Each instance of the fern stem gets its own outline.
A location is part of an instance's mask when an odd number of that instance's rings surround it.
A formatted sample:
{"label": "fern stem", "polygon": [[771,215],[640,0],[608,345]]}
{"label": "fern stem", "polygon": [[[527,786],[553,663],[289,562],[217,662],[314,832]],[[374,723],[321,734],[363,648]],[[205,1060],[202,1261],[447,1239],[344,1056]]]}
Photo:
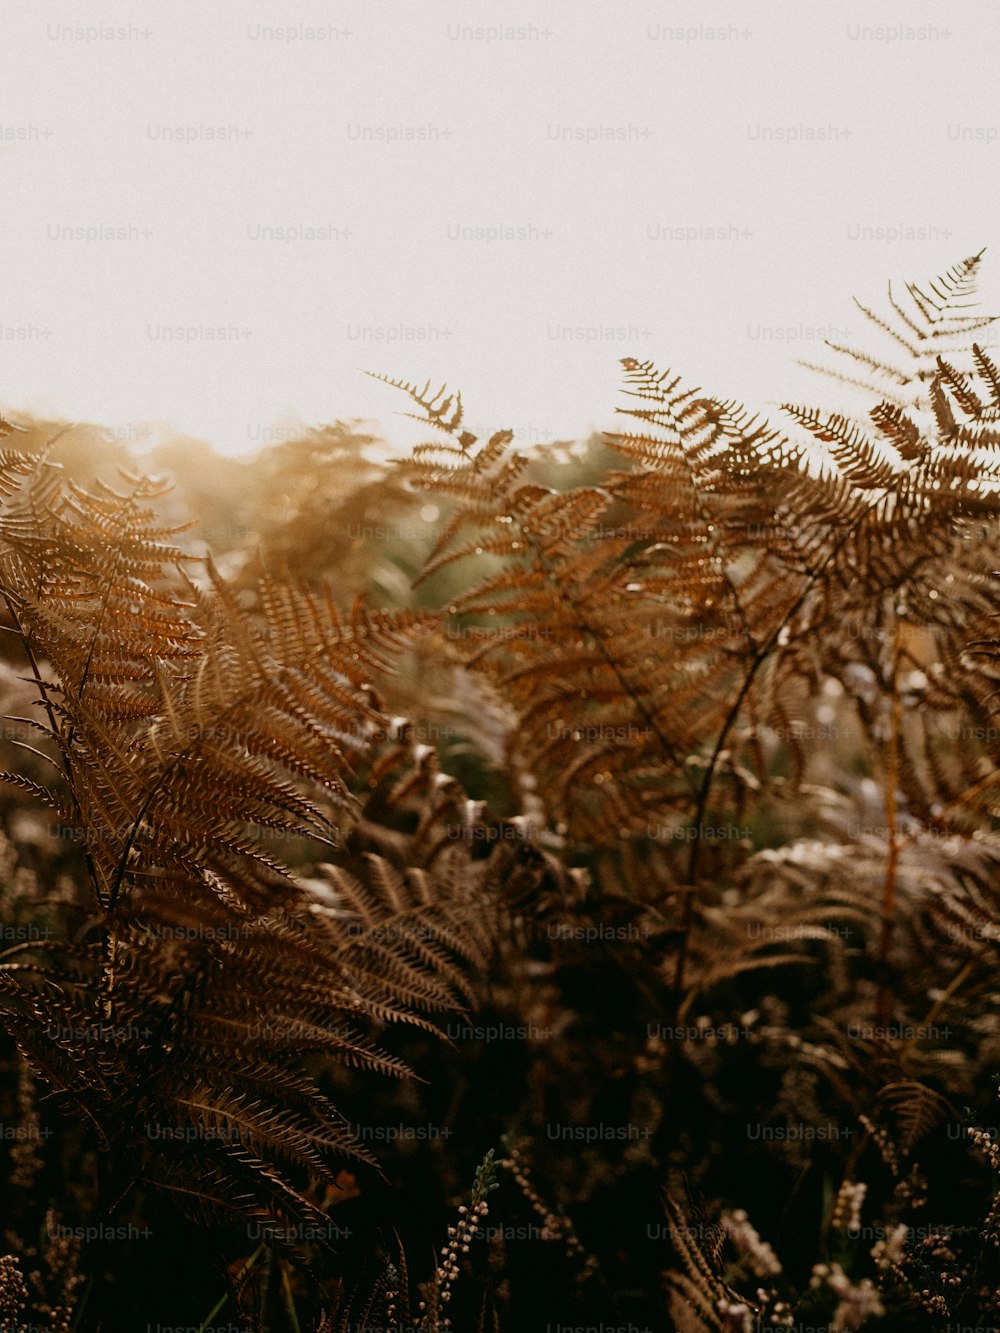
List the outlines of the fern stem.
{"label": "fern stem", "polygon": [[297,1314],[294,1297],[289,1279],[289,1265],[282,1260],[281,1270],[282,1287],[287,1311],[292,1327],[292,1333],[301,1333],[301,1326]]}
{"label": "fern stem", "polygon": [[756,652],[739,691],[724,720],[701,784],[695,816],[695,836],[691,843],[688,871],[687,898],[681,924],[682,937],[679,947],[673,987],[673,1020],[676,1026],[680,1009],[689,938],[694,919],[695,895],[701,847],[700,833],[717,767],[730,732],[735,724],[758,671],[778,644],[782,633],[805,603],[813,588],[820,582],[828,567],[846,544],[855,529],[889,493],[890,486],[882,487],[879,497],[861,511],[856,524],[846,527],[816,568],[810,572],[803,587],[766,640]]}
{"label": "fern stem", "polygon": [[[23,647],[48,719],[52,737],[59,739],[61,735],[48,693],[49,686],[43,679],[29,634],[23,626],[10,592],[5,588],[0,591]],[[66,747],[59,745],[61,760],[74,810],[78,817],[82,817],[73,781],[72,768]],[[85,845],[84,854],[89,876],[99,905],[102,901],[101,888],[92,854]]]}
{"label": "fern stem", "polygon": [[[955,976],[944,991],[939,994],[923,1022],[924,1029],[930,1029],[939,1017],[953,996],[961,987],[972,973],[973,969],[973,963],[970,959]],[[907,1040],[901,1048],[901,1057],[905,1058],[915,1046],[919,1038],[915,1036]]]}
{"label": "fern stem", "polygon": [[889,1015],[889,987],[886,973],[892,935],[899,852],[897,791],[900,773],[900,744],[902,715],[899,682],[901,650],[901,627],[898,613],[894,612],[894,619],[890,703],[890,737],[886,763],[885,796],[887,843],[887,858],[882,900],[882,920],[879,948],[879,985],[877,1003],[877,1022],[882,1028],[886,1025]]}
{"label": "fern stem", "polygon": [[805,599],[804,591],[764,646],[757,652],[722,726],[699,789],[694,822],[695,835],[691,842],[687,874],[686,900],[681,922],[681,934],[674,974],[672,1015],[675,1026],[680,1018],[684,976],[690,935],[693,925],[698,872],[702,840],[701,833],[711,788],[721,755],[730,732],[738,717],[759,669],[777,641],[780,631]]}
{"label": "fern stem", "polygon": [[[230,1293],[225,1293],[213,1307],[198,1328],[197,1333],[206,1333],[215,1317],[220,1313],[230,1299]],[[265,1242],[262,1241],[243,1265],[235,1277],[234,1282],[239,1282],[249,1271],[265,1248]]]}

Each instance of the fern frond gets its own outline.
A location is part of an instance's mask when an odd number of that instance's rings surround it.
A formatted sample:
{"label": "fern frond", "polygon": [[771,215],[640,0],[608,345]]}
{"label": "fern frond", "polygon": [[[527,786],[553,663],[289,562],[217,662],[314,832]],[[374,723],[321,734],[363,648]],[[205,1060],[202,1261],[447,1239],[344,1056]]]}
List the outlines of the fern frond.
{"label": "fern frond", "polygon": [[[891,313],[883,317],[855,299],[856,308],[894,345],[895,361],[859,349],[827,342],[831,349],[872,371],[870,378],[854,379],[818,364],[809,367],[840,382],[860,387],[878,401],[889,400],[896,407],[904,410],[913,408],[924,409],[930,405],[928,388],[937,371],[937,356],[965,355],[970,349],[969,337],[994,323],[994,317],[966,314],[973,307],[982,252],[958,263],[925,285],[905,284],[910,305],[905,305],[894,295],[891,282],[888,287],[888,304]],[[886,386],[896,386],[895,393]]]}

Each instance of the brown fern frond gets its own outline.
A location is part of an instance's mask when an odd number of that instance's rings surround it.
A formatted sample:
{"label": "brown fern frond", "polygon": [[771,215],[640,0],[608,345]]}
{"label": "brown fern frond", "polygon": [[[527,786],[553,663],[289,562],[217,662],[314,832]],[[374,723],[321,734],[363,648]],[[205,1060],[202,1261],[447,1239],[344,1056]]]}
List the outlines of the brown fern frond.
{"label": "brown fern frond", "polygon": [[885,1112],[895,1120],[896,1130],[894,1137],[899,1144],[904,1154],[908,1153],[949,1114],[954,1115],[954,1110],[947,1098],[937,1091],[916,1080],[907,1080],[887,1084],[880,1090],[876,1107],[877,1112]]}
{"label": "brown fern frond", "polygon": [[896,299],[890,282],[888,289],[889,314],[883,317],[855,299],[856,308],[892,343],[895,360],[857,348],[826,342],[833,351],[869,369],[871,376],[855,379],[820,364],[811,368],[839,382],[858,386],[878,401],[888,400],[899,409],[929,407],[929,386],[937,373],[937,356],[965,355],[970,349],[971,336],[994,323],[994,317],[966,313],[974,307],[978,272],[982,257],[982,251],[958,263],[923,286],[906,283],[909,306]]}
{"label": "brown fern frond", "polygon": [[[165,487],[137,474],[90,491],[64,482],[57,467],[33,464],[0,517],[4,542],[0,580],[47,723],[37,727],[54,747],[62,771],[51,792],[26,776],[8,775],[20,789],[55,806],[67,827],[78,830],[97,910],[75,947],[35,940],[0,959],[0,1008],[38,1075],[65,1107],[93,1124],[107,1148],[125,1159],[134,1151],[146,1179],[201,1216],[220,1208],[302,1220],[309,1210],[300,1188],[307,1175],[334,1177],[331,1160],[372,1158],[345,1119],[325,1100],[301,1063],[308,1056],[399,1077],[409,1070],[372,1040],[375,1028],[399,1020],[438,1031],[422,1014],[462,1006],[471,994],[459,961],[478,963],[481,910],[469,892],[469,845],[457,842],[414,882],[376,858],[354,862],[344,845],[361,806],[351,792],[352,776],[389,725],[373,681],[433,618],[371,611],[359,601],[342,611],[331,592],[264,576],[251,614],[211,563],[200,583],[185,571],[191,560],[155,516]],[[301,877],[283,852],[322,844],[344,860],[326,884]],[[323,900],[351,881],[352,866],[364,887],[331,910]],[[346,908],[365,905],[360,922]]]}

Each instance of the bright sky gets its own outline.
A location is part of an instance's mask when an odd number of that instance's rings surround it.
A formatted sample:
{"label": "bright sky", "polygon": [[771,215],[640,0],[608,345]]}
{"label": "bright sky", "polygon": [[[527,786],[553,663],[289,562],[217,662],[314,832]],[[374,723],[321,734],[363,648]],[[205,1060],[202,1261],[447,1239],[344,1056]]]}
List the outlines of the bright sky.
{"label": "bright sky", "polygon": [[362,368],[460,386],[474,427],[516,427],[525,443],[612,427],[621,356],[652,357],[715,393],[754,402],[815,397],[823,386],[792,363],[815,354],[820,338],[865,336],[850,294],[877,302],[888,278],[926,278],[987,244],[986,305],[1000,311],[1000,235],[996,235],[1000,123],[995,67],[1000,11],[994,1],[798,4],[743,0],[481,3],[464,0],[360,0],[356,3],[153,0],[7,0],[0,85],[0,409],[103,422],[141,444],[145,421],[165,422],[236,454],[287,434],[295,421],[373,418],[394,441],[410,438],[400,396],[360,374]]}

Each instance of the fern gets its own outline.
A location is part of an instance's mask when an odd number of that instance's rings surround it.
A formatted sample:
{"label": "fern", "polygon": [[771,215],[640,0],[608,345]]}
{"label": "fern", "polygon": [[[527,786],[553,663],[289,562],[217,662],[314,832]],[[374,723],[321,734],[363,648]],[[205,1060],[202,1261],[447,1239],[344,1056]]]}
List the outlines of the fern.
{"label": "fern", "polygon": [[[0,958],[4,1022],[51,1095],[92,1125],[108,1162],[135,1163],[140,1176],[198,1217],[222,1207],[265,1220],[321,1217],[302,1191],[309,1177],[337,1183],[335,1160],[372,1160],[309,1069],[317,1056],[399,1077],[408,1068],[373,1042],[373,1027],[399,1020],[434,1028],[421,1014],[464,1006],[470,994],[458,962],[482,958],[461,843],[430,868],[396,869],[377,854],[354,859],[343,845],[363,808],[351,792],[352,775],[388,724],[372,680],[426,624],[426,618],[338,609],[332,594],[264,578],[251,615],[211,564],[201,582],[188,571],[191,561],[155,517],[163,486],[137,474],[91,493],[63,480],[54,464],[11,457],[5,466],[12,498],[0,519],[0,586],[30,664],[40,710],[39,737],[60,772],[49,791],[30,786],[53,805],[84,849],[92,899],[77,903],[77,924],[63,940],[17,943]],[[302,878],[281,850],[319,844],[338,857],[321,882]],[[113,1170],[104,1203],[112,1209],[126,1187],[126,1175]]]}
{"label": "fern", "polygon": [[[556,488],[548,459],[515,450],[511,431],[475,436],[456,392],[389,380],[434,434],[382,482],[366,472],[357,498],[330,487],[322,504],[297,475],[299,525],[267,527],[264,548],[296,568],[245,563],[230,580],[165,519],[165,485],[136,473],[85,489],[42,453],[0,455],[0,590],[23,661],[16,690],[24,770],[5,775],[12,797],[45,807],[74,840],[76,880],[34,895],[56,929],[0,954],[0,1014],[41,1084],[100,1150],[104,1216],[122,1216],[152,1188],[203,1223],[238,1215],[281,1232],[353,1192],[345,1165],[372,1183],[379,1168],[358,1129],[377,1074],[396,1079],[435,1061],[449,1121],[471,1132],[478,1113],[537,1143],[541,1124],[625,1121],[644,1135],[620,1151],[552,1148],[536,1168],[561,1210],[547,1208],[513,1149],[508,1160],[521,1196],[571,1261],[566,1298],[614,1323],[658,1264],[674,1325],[696,1331],[799,1322],[836,1326],[886,1308],[889,1321],[983,1314],[986,1227],[955,1230],[955,1260],[904,1246],[898,1231],[920,1221],[925,1178],[959,1098],[973,1100],[995,1053],[1000,643],[995,600],[1000,371],[977,337],[990,322],[970,312],[979,255],[869,316],[890,351],[835,348],[870,399],[865,415],[786,403],[780,427],[647,361],[625,359],[623,422],[573,483]],[[376,611],[352,596],[360,570],[313,580],[309,529],[378,499],[405,509],[414,490],[440,501],[441,525],[415,582],[427,611]],[[397,1237],[376,1266],[353,1254],[313,1300],[322,1330],[400,1322],[443,1329],[459,1261],[449,1246],[418,1299]],[[502,1056],[430,1044],[445,1018],[480,1004],[551,1034]],[[264,1328],[279,1303],[293,1324],[301,1275],[263,1246],[231,1282],[238,1310]],[[629,1229],[676,1166],[716,1196],[699,1223],[673,1185],[666,1203],[672,1245],[649,1263]],[[741,1144],[734,1178],[733,1115],[770,1125],[835,1123],[850,1142]],[[503,1241],[491,1248],[479,1326],[498,1328],[509,1300]],[[787,1275],[744,1215],[738,1193],[762,1178],[761,1229],[792,1250]],[[288,457],[361,457],[358,440],[330,427]],[[409,706],[461,726],[457,743],[436,751]],[[854,1247],[846,1217],[882,1224],[883,1248]],[[492,1106],[475,1082],[495,1067],[506,1071]],[[460,1188],[444,1165],[440,1204]]]}

